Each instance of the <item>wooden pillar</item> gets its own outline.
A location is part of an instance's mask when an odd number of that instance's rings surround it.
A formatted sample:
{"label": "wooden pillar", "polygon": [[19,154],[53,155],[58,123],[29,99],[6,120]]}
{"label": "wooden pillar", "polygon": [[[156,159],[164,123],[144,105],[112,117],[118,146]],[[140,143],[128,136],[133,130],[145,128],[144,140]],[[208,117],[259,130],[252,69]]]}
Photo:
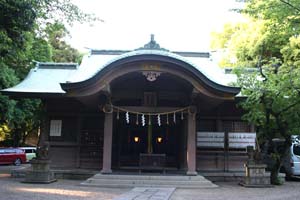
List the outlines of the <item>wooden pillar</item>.
{"label": "wooden pillar", "polygon": [[229,169],[229,132],[226,130],[224,133],[224,171],[228,171]]}
{"label": "wooden pillar", "polygon": [[[148,143],[147,152],[148,154],[152,154],[153,153],[152,138],[152,126],[150,123],[148,126]],[[151,117],[150,115],[149,117]]]}
{"label": "wooden pillar", "polygon": [[187,149],[187,165],[188,169],[187,171],[187,175],[197,175],[196,168],[196,121],[195,117],[196,113],[196,108],[194,107],[190,107],[188,114],[188,122]]}
{"label": "wooden pillar", "polygon": [[104,128],[104,135],[103,154],[103,164],[101,172],[103,174],[107,174],[112,173],[111,167],[112,149],[112,143],[113,125],[113,113],[105,113]]}
{"label": "wooden pillar", "polygon": [[223,123],[221,119],[217,119],[216,122],[216,131],[218,132],[222,132],[223,130]]}
{"label": "wooden pillar", "polygon": [[80,150],[81,146],[81,133],[82,117],[80,113],[77,117],[77,143],[76,158],[76,167],[79,168],[80,168],[80,154],[81,148]]}
{"label": "wooden pillar", "polygon": [[250,132],[256,132],[256,129],[254,124],[251,124],[250,127]]}

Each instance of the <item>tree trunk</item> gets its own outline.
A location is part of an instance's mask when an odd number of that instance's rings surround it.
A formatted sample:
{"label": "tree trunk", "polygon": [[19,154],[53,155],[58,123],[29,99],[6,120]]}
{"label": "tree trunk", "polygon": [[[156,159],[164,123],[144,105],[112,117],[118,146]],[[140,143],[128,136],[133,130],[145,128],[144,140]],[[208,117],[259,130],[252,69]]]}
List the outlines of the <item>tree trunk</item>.
{"label": "tree trunk", "polygon": [[271,184],[275,185],[279,185],[283,184],[280,179],[279,177],[279,173],[284,161],[288,155],[289,149],[291,144],[290,143],[290,137],[286,137],[284,144],[279,147],[277,144],[275,147],[274,152],[274,159],[275,163],[271,170]]}
{"label": "tree trunk", "polygon": [[26,143],[26,141],[27,135],[28,135],[26,131],[23,131],[22,137],[21,140],[21,144],[23,147]]}
{"label": "tree trunk", "polygon": [[18,128],[14,130],[13,142],[13,146],[15,147],[19,147],[20,143],[21,134],[21,130]]}
{"label": "tree trunk", "polygon": [[270,179],[271,183],[271,184],[276,185],[280,185],[281,183],[279,179],[279,173],[281,165],[281,159],[277,157],[275,159],[275,163],[271,170],[271,178],[270,176],[271,180]]}

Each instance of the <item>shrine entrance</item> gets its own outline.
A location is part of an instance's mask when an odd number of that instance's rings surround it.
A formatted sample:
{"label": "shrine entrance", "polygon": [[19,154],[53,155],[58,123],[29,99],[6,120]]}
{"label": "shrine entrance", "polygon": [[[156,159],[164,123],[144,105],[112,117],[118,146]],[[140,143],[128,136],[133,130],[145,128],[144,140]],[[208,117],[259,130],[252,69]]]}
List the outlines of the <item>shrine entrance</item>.
{"label": "shrine entrance", "polygon": [[106,111],[113,112],[113,118],[112,155],[112,169],[123,170],[129,169],[148,170],[156,170],[160,169],[169,170],[178,170],[186,167],[187,125],[187,115],[191,99],[191,95],[193,88],[190,83],[177,76],[167,73],[162,73],[158,76],[152,74],[148,75],[139,71],[137,72],[128,73],[113,80],[110,84],[111,93],[109,107]]}
{"label": "shrine entrance", "polygon": [[80,95],[86,95],[90,97],[89,102],[97,102],[97,106],[104,112],[104,119],[103,160],[101,174],[111,174],[113,169],[135,168],[140,170],[146,168],[150,169],[158,167],[167,168],[178,170],[183,169],[187,175],[197,175],[196,168],[196,123],[197,113],[202,104],[206,106],[220,104],[224,99],[231,98],[232,91],[227,92],[227,88],[216,84],[210,80],[189,63],[186,62],[170,55],[157,55],[153,53],[147,54],[134,54],[111,63],[104,69],[89,80],[91,82],[83,85],[80,91]]}
{"label": "shrine entrance", "polygon": [[[184,125],[184,120],[178,120],[174,123],[173,119],[168,124],[157,125],[157,116],[151,116],[152,124],[145,124],[145,125],[133,123],[127,125],[125,118],[124,114],[120,116],[119,120],[115,120],[115,124],[116,130],[114,131],[113,144],[113,168],[118,169],[141,169],[141,155],[149,154],[155,157],[159,156],[163,156],[164,162],[162,167],[167,170],[178,170],[183,167],[184,161],[184,145],[186,142],[186,135],[183,129]],[[161,118],[161,123],[165,123],[167,117],[165,116]],[[131,120],[136,122],[136,116]],[[149,121],[149,115],[145,120]],[[147,166],[151,168],[156,166]],[[180,116],[177,116],[178,119]]]}

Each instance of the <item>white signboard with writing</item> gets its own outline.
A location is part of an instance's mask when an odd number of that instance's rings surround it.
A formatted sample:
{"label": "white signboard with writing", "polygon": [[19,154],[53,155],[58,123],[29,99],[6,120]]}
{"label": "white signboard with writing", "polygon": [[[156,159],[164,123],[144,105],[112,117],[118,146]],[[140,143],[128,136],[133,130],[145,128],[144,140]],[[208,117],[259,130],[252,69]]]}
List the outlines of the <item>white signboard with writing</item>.
{"label": "white signboard with writing", "polygon": [[228,134],[228,138],[229,148],[246,148],[248,146],[253,146],[255,149],[256,134],[255,132],[249,133],[237,133],[229,132]]}
{"label": "white signboard with writing", "polygon": [[61,136],[62,120],[51,120],[50,123],[50,136],[58,137]]}
{"label": "white signboard with writing", "polygon": [[224,132],[197,132],[197,147],[209,147],[220,148],[224,148]]}

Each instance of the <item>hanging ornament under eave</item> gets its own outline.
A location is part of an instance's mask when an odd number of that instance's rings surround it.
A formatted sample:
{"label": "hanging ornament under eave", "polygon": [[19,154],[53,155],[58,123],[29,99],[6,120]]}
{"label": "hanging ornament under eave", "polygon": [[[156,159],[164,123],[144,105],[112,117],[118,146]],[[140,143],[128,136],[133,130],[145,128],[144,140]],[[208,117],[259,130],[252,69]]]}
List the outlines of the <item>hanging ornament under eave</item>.
{"label": "hanging ornament under eave", "polygon": [[138,114],[136,114],[136,125],[139,125]]}
{"label": "hanging ornament under eave", "polygon": [[151,123],[151,115],[149,114],[148,124],[150,127]]}
{"label": "hanging ornament under eave", "polygon": [[157,120],[158,126],[161,126],[161,121],[160,114],[157,115]]}
{"label": "hanging ornament under eave", "polygon": [[161,74],[161,72],[153,71],[144,71],[142,74],[145,76],[148,81],[153,82],[157,80],[157,79]]}
{"label": "hanging ornament under eave", "polygon": [[130,113],[126,112],[126,122],[128,125],[130,121],[129,120],[129,114]]}
{"label": "hanging ornament under eave", "polygon": [[166,120],[166,124],[169,125],[169,118],[167,113],[167,115],[166,118],[167,116]]}
{"label": "hanging ornament under eave", "polygon": [[182,110],[181,112],[181,120],[183,120],[184,119],[183,112]]}
{"label": "hanging ornament under eave", "polygon": [[173,116],[173,121],[175,125],[176,123],[176,113],[174,111]]}
{"label": "hanging ornament under eave", "polygon": [[119,109],[117,109],[117,120],[119,120]]}
{"label": "hanging ornament under eave", "polygon": [[143,113],[141,118],[142,122],[142,126],[145,126],[145,117]]}

